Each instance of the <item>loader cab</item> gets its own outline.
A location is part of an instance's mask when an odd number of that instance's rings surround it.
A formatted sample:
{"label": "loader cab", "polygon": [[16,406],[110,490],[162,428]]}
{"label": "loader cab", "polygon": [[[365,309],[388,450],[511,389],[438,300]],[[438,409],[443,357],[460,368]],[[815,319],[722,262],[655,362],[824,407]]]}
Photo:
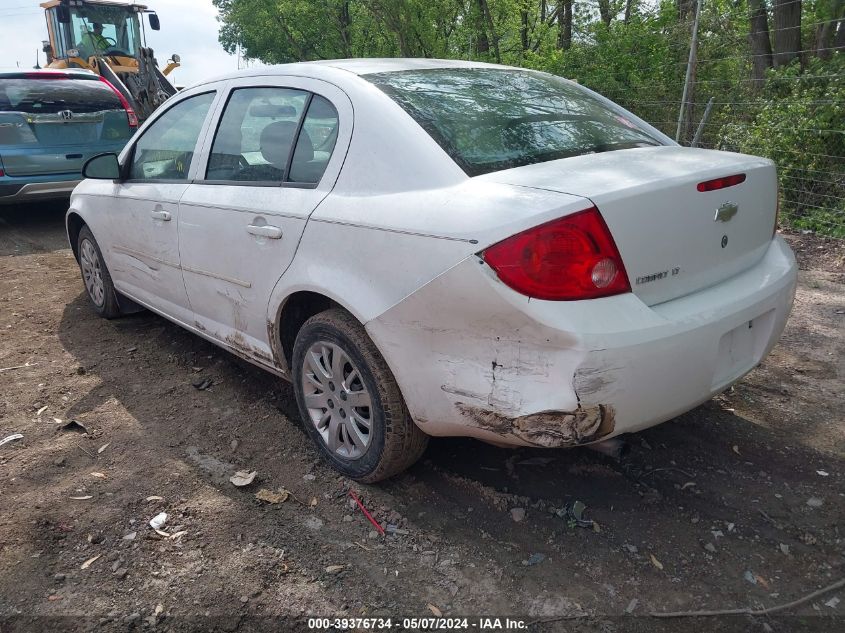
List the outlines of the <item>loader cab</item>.
{"label": "loader cab", "polygon": [[[46,14],[52,58],[66,61],[67,66],[88,67],[87,60],[92,56],[105,56],[138,59],[140,50],[144,45],[140,15],[148,10],[142,5],[111,2],[97,2],[78,0],[52,0],[42,4]],[[158,15],[149,13],[150,28],[158,31],[159,24]]]}

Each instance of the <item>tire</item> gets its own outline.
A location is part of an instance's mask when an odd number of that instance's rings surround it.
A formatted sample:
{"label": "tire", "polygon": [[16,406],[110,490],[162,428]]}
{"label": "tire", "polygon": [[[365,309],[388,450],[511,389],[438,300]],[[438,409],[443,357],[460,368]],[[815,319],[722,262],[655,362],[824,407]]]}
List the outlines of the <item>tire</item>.
{"label": "tire", "polygon": [[100,249],[93,235],[87,226],[83,226],[80,231],[77,244],[78,261],[87,295],[96,313],[103,318],[112,319],[122,315],[117,298],[117,294]]}
{"label": "tire", "polygon": [[318,446],[322,454],[337,471],[359,482],[372,483],[386,479],[405,470],[418,460],[427,446],[428,436],[420,430],[411,418],[393,374],[360,323],[344,309],[331,309],[311,317],[298,332],[293,351],[292,376],[298,406],[306,431]]}

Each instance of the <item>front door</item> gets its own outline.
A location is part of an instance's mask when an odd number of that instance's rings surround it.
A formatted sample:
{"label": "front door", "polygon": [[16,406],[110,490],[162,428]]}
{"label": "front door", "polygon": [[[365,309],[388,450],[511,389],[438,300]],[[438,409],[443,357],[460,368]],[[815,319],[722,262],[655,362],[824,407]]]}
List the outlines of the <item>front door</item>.
{"label": "front door", "polygon": [[188,175],[202,129],[215,97],[215,92],[206,92],[179,101],[151,123],[127,154],[126,179],[115,187],[114,208],[108,216],[112,238],[110,242],[110,271],[116,288],[127,295],[184,323],[192,323],[192,314],[183,282],[179,255],[178,232],[179,201],[188,186]]}
{"label": "front door", "polygon": [[342,90],[320,81],[301,78],[261,78],[262,86],[255,86],[256,78],[234,81],[215,131],[209,133],[203,152],[204,169],[182,195],[179,207],[179,237],[183,276],[198,328],[239,353],[263,365],[274,365],[268,332],[267,307],[272,290],[292,261],[309,215],[334,186],[351,134],[351,104]]}

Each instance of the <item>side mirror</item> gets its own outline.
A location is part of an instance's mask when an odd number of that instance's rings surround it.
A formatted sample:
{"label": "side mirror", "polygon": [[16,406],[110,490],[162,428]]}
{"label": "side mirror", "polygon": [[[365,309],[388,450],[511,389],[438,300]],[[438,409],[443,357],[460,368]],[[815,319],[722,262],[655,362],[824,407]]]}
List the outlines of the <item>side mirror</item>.
{"label": "side mirror", "polygon": [[118,180],[120,177],[120,168],[117,155],[113,153],[104,153],[95,156],[86,161],[83,167],[82,174],[84,178],[111,180]]}
{"label": "side mirror", "polygon": [[58,23],[66,24],[70,23],[71,19],[69,7],[66,5],[60,5],[56,7],[56,14]]}
{"label": "side mirror", "polygon": [[156,31],[160,30],[160,21],[158,15],[155,13],[150,13],[148,17],[150,26],[151,29]]}

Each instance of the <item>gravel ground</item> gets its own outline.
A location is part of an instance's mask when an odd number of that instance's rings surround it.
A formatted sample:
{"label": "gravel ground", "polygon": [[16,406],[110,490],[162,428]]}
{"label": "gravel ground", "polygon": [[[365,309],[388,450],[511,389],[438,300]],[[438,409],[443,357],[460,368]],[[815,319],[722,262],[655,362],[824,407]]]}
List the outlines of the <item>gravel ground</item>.
{"label": "gravel ground", "polygon": [[[845,243],[809,235],[787,235],[802,264],[795,308],[782,340],[765,362],[725,394],[670,422],[630,437],[632,452],[619,463],[590,450],[504,450],[469,440],[433,440],[424,458],[408,472],[376,487],[353,484],[324,466],[299,425],[292,391],[286,384],[150,313],[104,322],[91,311],[62,227],[63,204],[0,208],[0,438],[19,432],[24,438],[0,446],[0,630],[283,630],[308,627],[303,616],[392,617],[472,616],[468,628],[479,630],[478,615],[518,618],[532,629],[615,632],[680,630],[833,631],[845,628],[845,589],[839,588],[775,616],[657,620],[652,613],[706,609],[765,608],[792,601],[845,577],[845,543],[841,527],[845,502]],[[572,526],[556,512],[577,499],[585,504],[594,529]],[[352,489],[382,525],[396,525],[396,533],[381,537],[349,498]],[[255,484],[234,488],[228,477],[240,469],[257,470]],[[281,503],[260,502],[257,491],[288,491]],[[160,535],[147,525],[161,511],[169,515]],[[200,377],[214,381],[204,392],[191,386]]]}

